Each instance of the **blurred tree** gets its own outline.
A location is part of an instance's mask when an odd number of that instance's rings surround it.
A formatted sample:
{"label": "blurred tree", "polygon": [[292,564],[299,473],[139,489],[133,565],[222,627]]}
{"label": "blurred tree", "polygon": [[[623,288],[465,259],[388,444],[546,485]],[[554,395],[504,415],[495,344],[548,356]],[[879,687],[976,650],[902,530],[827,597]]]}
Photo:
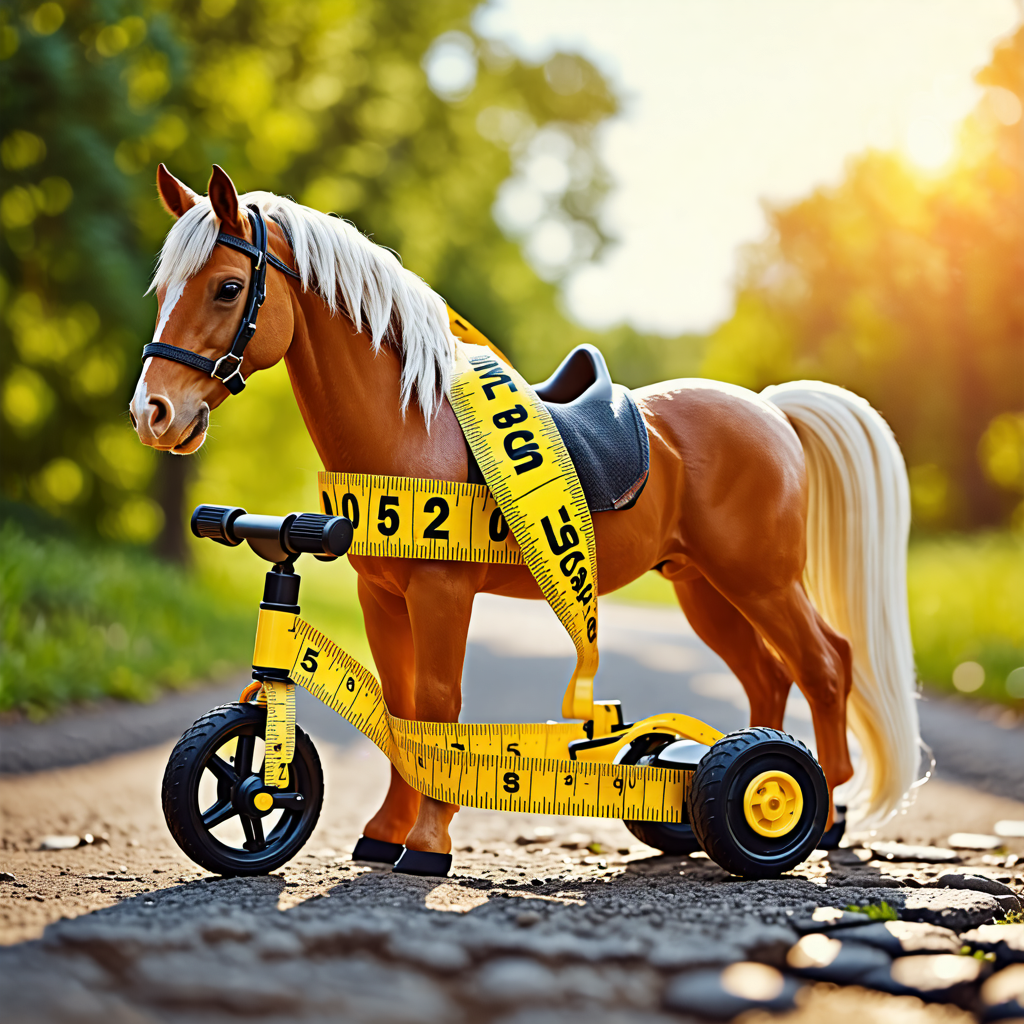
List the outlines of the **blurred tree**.
{"label": "blurred tree", "polygon": [[1019,421],[1006,414],[1024,407],[1024,142],[1021,113],[1024,97],[1024,29],[997,47],[991,64],[976,76],[987,92],[963,127],[957,163],[938,177],[917,172],[897,156],[871,153],[852,162],[840,187],[822,190],[789,207],[769,209],[772,239],[747,251],[735,314],[710,338],[703,373],[758,389],[772,382],[808,377],[825,379],[856,390],[880,409],[893,427],[909,463],[915,520],[922,525],[974,527],[1005,522],[1020,495]]}
{"label": "blurred tree", "polygon": [[[3,115],[0,255],[3,489],[119,539],[147,543],[165,527],[163,550],[179,554],[185,461],[148,452],[134,439],[125,412],[142,344],[153,327],[154,302],[142,297],[153,256],[170,224],[156,200],[152,176],[160,159],[200,192],[214,160],[227,168],[241,189],[270,189],[345,216],[397,252],[457,308],[533,369],[545,372],[581,332],[566,321],[555,304],[558,279],[605,244],[596,216],[608,184],[594,152],[594,127],[617,108],[604,80],[587,61],[558,53],[542,67],[524,65],[498,44],[477,38],[469,22],[474,0],[316,0],[72,0],[62,3],[6,3],[0,13],[0,87]],[[533,217],[503,231],[490,211],[508,178]],[[540,239],[529,264],[522,252],[528,235]]]}
{"label": "blurred tree", "polygon": [[141,298],[146,286],[151,247],[144,243],[128,212],[151,188],[120,173],[114,160],[124,141],[144,139],[161,125],[154,104],[166,90],[171,74],[183,73],[182,51],[160,19],[148,25],[130,4],[106,3],[101,9],[81,3],[67,11],[56,3],[5,5],[0,13],[0,97],[4,133],[0,146],[4,177],[0,208],[4,242],[0,249],[2,399],[3,493],[88,523],[106,534],[134,541],[149,541],[162,525],[161,507],[145,494],[157,457],[131,442],[125,410],[127,387],[153,307]]}

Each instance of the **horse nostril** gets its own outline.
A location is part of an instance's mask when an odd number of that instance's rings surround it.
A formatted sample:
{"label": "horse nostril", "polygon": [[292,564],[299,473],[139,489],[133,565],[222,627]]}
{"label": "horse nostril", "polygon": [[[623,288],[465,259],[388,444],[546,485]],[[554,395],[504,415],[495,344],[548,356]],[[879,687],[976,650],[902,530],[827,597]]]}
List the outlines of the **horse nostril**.
{"label": "horse nostril", "polygon": [[151,426],[155,426],[169,417],[169,410],[168,403],[160,397],[151,397],[148,404],[153,407],[150,413],[149,421]]}
{"label": "horse nostril", "polygon": [[170,399],[162,395],[150,395],[142,417],[144,422],[141,437],[144,433],[147,439],[154,440],[164,435],[171,427],[175,417],[175,409]]}

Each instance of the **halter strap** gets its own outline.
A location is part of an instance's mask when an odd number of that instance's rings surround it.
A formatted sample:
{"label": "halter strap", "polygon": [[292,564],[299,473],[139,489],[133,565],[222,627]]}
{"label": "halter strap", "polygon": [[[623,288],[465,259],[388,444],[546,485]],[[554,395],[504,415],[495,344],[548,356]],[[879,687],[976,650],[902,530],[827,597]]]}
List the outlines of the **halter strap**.
{"label": "halter strap", "polygon": [[266,271],[268,263],[293,278],[300,279],[300,275],[267,251],[267,227],[262,213],[254,203],[245,209],[252,228],[254,243],[220,231],[215,242],[245,253],[253,262],[246,302],[238,329],[227,353],[214,361],[191,350],[160,342],[149,343],[143,349],[141,358],[162,358],[181,363],[221,381],[231,394],[239,394],[245,387],[245,381],[240,371],[245,349],[255,332],[258,313],[266,297]]}
{"label": "halter strap", "polygon": [[[260,257],[260,250],[244,239],[221,232],[217,238],[217,243],[233,248],[246,254],[252,259]],[[264,255],[268,264],[296,279],[300,279],[300,275],[267,250]]]}

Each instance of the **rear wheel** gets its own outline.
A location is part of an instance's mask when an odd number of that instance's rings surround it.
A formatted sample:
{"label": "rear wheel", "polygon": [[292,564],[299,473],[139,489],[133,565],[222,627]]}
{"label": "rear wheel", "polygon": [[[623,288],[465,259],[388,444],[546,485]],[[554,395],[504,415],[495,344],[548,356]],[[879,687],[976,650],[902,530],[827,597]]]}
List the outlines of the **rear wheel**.
{"label": "rear wheel", "polygon": [[714,861],[733,874],[755,878],[776,876],[805,860],[822,838],[829,807],[829,795],[823,771],[804,744],[777,729],[751,728],[729,734],[717,742],[696,768],[688,800],[691,824],[702,847]]}
{"label": "rear wheel", "polygon": [[285,864],[301,849],[317,823],[323,801],[323,775],[317,751],[306,734],[296,726],[295,758],[289,767],[290,782],[284,791],[264,786],[262,773],[267,708],[258,705],[233,703],[214,709],[199,719],[177,742],[165,771],[162,792],[163,811],[171,834],[186,855],[211,872],[224,875],[263,875]]}
{"label": "rear wheel", "polygon": [[[658,821],[624,820],[624,825],[634,836],[647,845],[670,855],[684,855],[699,851],[701,847],[688,820],[688,809],[684,803],[682,810],[683,820],[679,823]],[[677,737],[652,733],[634,740],[619,762],[625,764],[650,764],[664,748],[676,741]]]}

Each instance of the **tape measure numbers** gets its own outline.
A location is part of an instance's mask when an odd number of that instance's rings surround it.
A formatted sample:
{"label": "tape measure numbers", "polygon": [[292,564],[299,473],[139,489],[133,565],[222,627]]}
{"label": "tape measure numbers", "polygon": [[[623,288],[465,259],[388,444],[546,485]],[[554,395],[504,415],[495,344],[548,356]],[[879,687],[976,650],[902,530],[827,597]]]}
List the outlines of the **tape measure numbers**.
{"label": "tape measure numbers", "polygon": [[488,488],[482,485],[391,476],[320,472],[321,509],[328,515],[344,515],[352,522],[354,534],[349,553],[357,555],[456,560],[521,565],[523,560],[518,544]]}
{"label": "tape measure numbers", "polygon": [[[685,770],[619,765],[603,760],[572,760],[568,753],[568,742],[588,738],[582,723],[462,724],[416,722],[390,716],[379,683],[372,673],[309,623],[289,613],[261,609],[257,637],[256,658],[274,657],[275,663],[256,662],[264,667],[288,670],[291,678],[351,723],[380,748],[409,784],[421,793],[450,804],[508,811],[677,822],[682,820],[692,773]],[[659,716],[673,734],[714,743],[722,734],[685,716]],[[598,750],[603,758],[651,727],[649,720],[621,733],[621,741]],[[273,717],[283,722],[283,703],[268,698],[268,736],[274,734]],[[291,684],[271,684],[291,688]]]}

